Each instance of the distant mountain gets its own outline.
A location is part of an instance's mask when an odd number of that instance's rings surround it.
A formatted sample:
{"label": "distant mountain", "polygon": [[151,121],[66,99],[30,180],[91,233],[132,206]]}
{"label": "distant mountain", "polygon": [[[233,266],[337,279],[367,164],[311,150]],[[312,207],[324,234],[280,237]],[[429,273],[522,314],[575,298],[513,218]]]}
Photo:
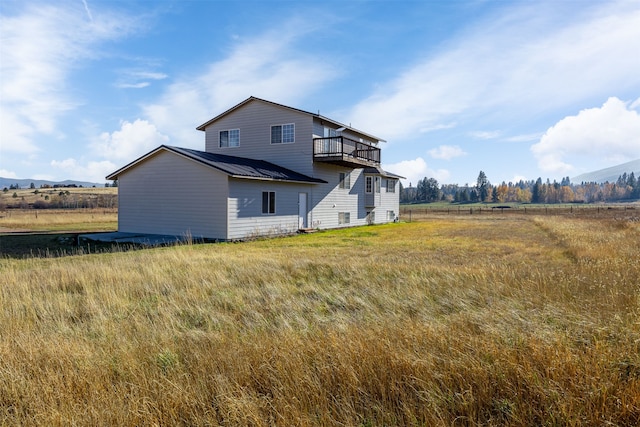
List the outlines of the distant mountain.
{"label": "distant mountain", "polygon": [[640,175],[640,159],[633,161],[596,171],[579,175],[570,179],[573,184],[578,184],[582,182],[593,182],[602,183],[607,182],[614,183],[621,175],[625,173],[629,174],[633,171],[637,179]]}
{"label": "distant mountain", "polygon": [[0,189],[4,188],[8,188],[12,185],[17,185],[21,188],[29,188],[32,182],[36,188],[40,188],[43,185],[60,185],[64,186],[73,185],[85,187],[104,187],[104,183],[101,184],[97,183],[70,180],[60,181],[37,180],[35,179],[22,179],[8,178],[0,177]]}

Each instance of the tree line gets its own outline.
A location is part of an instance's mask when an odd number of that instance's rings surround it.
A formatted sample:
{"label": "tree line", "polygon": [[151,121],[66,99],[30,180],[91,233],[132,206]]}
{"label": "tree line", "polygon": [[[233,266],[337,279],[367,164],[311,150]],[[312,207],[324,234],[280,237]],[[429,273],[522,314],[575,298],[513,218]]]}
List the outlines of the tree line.
{"label": "tree line", "polygon": [[634,172],[621,174],[614,183],[582,182],[578,184],[571,183],[570,178],[566,177],[559,182],[547,179],[544,183],[541,177],[535,180],[512,182],[492,185],[484,172],[480,171],[475,186],[451,184],[444,184],[440,185],[436,179],[425,177],[417,182],[417,186],[400,187],[400,203],[429,203],[439,201],[455,203],[474,203],[481,202],[504,203],[542,203],[546,204],[565,203],[580,203],[613,202],[640,199],[640,178],[636,178]]}

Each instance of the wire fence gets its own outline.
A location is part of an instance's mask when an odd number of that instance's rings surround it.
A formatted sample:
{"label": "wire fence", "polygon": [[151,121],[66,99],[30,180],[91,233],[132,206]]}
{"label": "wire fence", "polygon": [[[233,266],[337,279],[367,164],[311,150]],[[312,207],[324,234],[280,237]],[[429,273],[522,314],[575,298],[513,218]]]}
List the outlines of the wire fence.
{"label": "wire fence", "polygon": [[401,220],[410,222],[423,220],[433,216],[452,215],[462,216],[477,215],[564,215],[592,217],[613,217],[622,216],[640,220],[640,205],[529,205],[507,206],[474,206],[456,205],[449,207],[440,205],[432,207],[404,205],[400,207],[400,216]]}

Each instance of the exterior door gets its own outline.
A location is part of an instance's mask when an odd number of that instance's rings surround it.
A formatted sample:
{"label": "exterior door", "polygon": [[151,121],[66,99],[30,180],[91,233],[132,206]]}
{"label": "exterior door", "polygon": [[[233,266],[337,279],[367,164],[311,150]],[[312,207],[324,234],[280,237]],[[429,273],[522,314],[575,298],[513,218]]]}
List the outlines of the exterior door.
{"label": "exterior door", "polygon": [[299,193],[299,228],[301,229],[308,228],[307,217],[307,193]]}

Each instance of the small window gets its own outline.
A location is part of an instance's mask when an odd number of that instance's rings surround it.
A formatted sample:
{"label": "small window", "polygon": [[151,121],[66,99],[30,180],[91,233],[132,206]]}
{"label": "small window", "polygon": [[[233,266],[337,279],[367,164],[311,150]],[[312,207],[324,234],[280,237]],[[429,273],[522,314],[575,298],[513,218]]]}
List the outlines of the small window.
{"label": "small window", "polygon": [[390,221],[395,221],[395,212],[392,210],[388,210],[387,213],[387,220]]}
{"label": "small window", "polygon": [[350,212],[339,212],[338,215],[338,224],[349,224],[350,222]]}
{"label": "small window", "polygon": [[275,192],[264,191],[262,194],[262,214],[267,215],[272,215],[276,213],[275,203],[276,199]]}
{"label": "small window", "polygon": [[350,189],[350,173],[346,172],[340,172],[339,175],[339,188],[344,189]]}
{"label": "small window", "polygon": [[271,126],[271,143],[274,144],[287,143],[291,143],[295,142],[295,124],[285,124],[283,125],[277,125]]}
{"label": "small window", "polygon": [[230,130],[224,130],[219,132],[219,148],[230,147],[238,147],[240,144],[239,129],[232,129]]}
{"label": "small window", "polygon": [[381,181],[380,177],[375,177],[375,189],[376,193],[380,193],[381,188],[380,190]]}
{"label": "small window", "polygon": [[366,176],[365,181],[365,192],[370,194],[371,193],[373,192],[373,177],[371,176]]}
{"label": "small window", "polygon": [[387,180],[386,192],[389,193],[395,193],[396,191],[395,186],[396,188],[396,180],[390,179]]}
{"label": "small window", "polygon": [[336,137],[337,136],[337,132],[336,129],[331,128],[327,127],[324,127],[324,135],[322,135],[326,138]]}

